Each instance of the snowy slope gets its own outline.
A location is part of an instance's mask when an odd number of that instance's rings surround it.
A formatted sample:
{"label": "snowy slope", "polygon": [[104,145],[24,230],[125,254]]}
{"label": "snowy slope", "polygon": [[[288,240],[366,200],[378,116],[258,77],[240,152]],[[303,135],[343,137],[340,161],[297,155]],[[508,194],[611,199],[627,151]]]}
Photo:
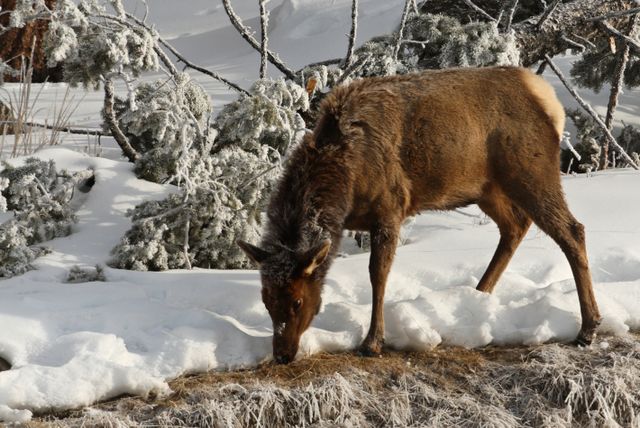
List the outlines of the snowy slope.
{"label": "snowy slope", "polygon": [[[37,260],[37,270],[0,283],[0,355],[12,362],[12,370],[0,373],[0,420],[27,420],[33,411],[81,406],[124,393],[168,393],[167,380],[185,373],[252,366],[271,357],[271,324],[260,298],[258,272],[201,270],[146,273],[106,269],[107,282],[65,284],[69,269],[75,265],[87,267],[107,262],[110,250],[130,226],[124,212],[145,199],[161,198],[174,189],[136,179],[129,163],[121,161],[113,144],[103,138],[103,159],[77,153],[87,147],[92,154],[97,148],[84,138],[69,137],[62,148],[40,151],[37,156],[55,159],[59,167],[77,170],[93,167],[98,181],[81,203],[74,235],[49,242],[54,252]],[[473,290],[497,246],[498,229],[473,206],[458,212],[425,213],[409,229],[407,244],[398,249],[388,288],[385,308],[387,345],[404,349],[427,349],[442,343],[474,347],[490,344],[519,344],[574,339],[579,327],[579,307],[569,266],[556,244],[533,226],[491,297]],[[597,298],[604,318],[600,333],[621,334],[640,327],[640,227],[638,223],[640,174],[633,171],[617,171],[585,176],[565,177],[563,183],[573,213],[585,224]],[[157,20],[159,27],[185,55],[247,86],[257,75],[258,57],[226,22],[225,12],[208,1],[148,0],[152,11],[149,21]],[[370,288],[367,270],[368,254],[353,254],[336,260],[325,285],[323,308],[302,340],[301,354],[352,349],[364,338],[370,317]],[[271,0],[272,46],[294,69],[308,62],[344,55],[351,0]],[[358,41],[391,30],[399,20],[401,0],[362,0]],[[75,91],[83,99],[74,117],[74,125],[98,126],[102,93]],[[622,101],[625,122],[639,124],[638,91],[627,93]],[[39,118],[46,118],[48,107],[61,97],[65,85],[45,85]],[[219,84],[203,76],[198,76],[219,106],[234,96]],[[255,25],[255,3],[234,1],[240,15]],[[585,98],[603,108],[606,96],[585,93]],[[551,78],[563,102],[570,105],[568,94]]]}

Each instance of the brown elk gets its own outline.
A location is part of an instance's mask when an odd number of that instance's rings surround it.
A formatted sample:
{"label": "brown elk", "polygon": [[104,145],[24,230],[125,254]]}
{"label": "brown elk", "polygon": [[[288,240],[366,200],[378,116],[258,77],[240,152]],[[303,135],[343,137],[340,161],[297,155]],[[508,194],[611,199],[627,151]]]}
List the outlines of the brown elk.
{"label": "brown elk", "polygon": [[273,352],[276,362],[285,363],[295,358],[300,338],[320,309],[322,284],[338,248],[344,229],[370,231],[371,251],[369,270],[373,293],[371,327],[359,350],[366,355],[380,354],[384,339],[383,300],[386,282],[395,252],[400,226],[404,219],[423,210],[447,210],[475,203],[498,225],[500,236],[498,247],[477,287],[479,291],[491,292],[532,222],[553,238],[567,256],[576,283],[583,323],[576,342],[585,345],[592,341],[601,319],[593,291],[586,253],[584,228],[569,211],[562,191],[559,170],[560,137],[564,126],[564,111],[550,85],[527,69],[508,67],[430,71],[412,75],[363,79],[335,89],[322,101],[317,125],[290,154],[282,177],[270,200],[266,230],[260,248],[244,242],[238,242],[249,257],[260,266],[263,299],[274,326]]}

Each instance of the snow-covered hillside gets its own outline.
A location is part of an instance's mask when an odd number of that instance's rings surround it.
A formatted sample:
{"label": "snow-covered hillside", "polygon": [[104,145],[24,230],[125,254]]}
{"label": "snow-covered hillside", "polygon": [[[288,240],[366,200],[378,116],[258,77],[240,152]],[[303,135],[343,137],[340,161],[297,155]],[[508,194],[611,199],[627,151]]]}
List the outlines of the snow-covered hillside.
{"label": "snow-covered hillside", "polygon": [[[169,393],[167,380],[186,373],[252,366],[271,357],[271,321],[261,301],[258,272],[200,270],[153,273],[105,269],[106,282],[65,283],[69,270],[76,265],[87,268],[107,262],[110,251],[131,224],[124,212],[144,200],[163,197],[174,189],[137,179],[113,143],[103,138],[100,158],[79,152],[83,148],[94,154],[96,141],[70,136],[61,147],[39,151],[36,156],[55,159],[58,168],[95,169],[96,183],[90,192],[77,198],[79,221],[73,234],[47,243],[54,251],[36,261],[37,270],[0,282],[0,355],[9,361],[13,369],[0,373],[0,420],[28,420],[32,411],[78,407],[125,393]],[[533,344],[574,339],[579,327],[580,313],[571,270],[560,249],[536,227],[532,227],[491,297],[474,290],[498,243],[498,228],[474,206],[455,212],[424,213],[407,227],[407,243],[399,248],[386,291],[386,343],[394,348],[420,350],[443,344],[477,347],[489,344]],[[640,197],[640,172],[618,170],[564,178],[563,183],[573,213],[585,226],[596,295],[604,320],[599,333],[621,334],[640,327]],[[150,18],[184,55],[247,87],[257,76],[259,58],[228,23],[223,9],[203,0],[185,2],[150,0]],[[302,339],[300,354],[354,349],[368,329],[371,304],[367,253],[358,253],[346,242],[345,255],[335,262],[324,289],[322,310]],[[292,67],[345,54],[351,0],[271,0],[271,46]],[[358,41],[392,30],[400,18],[402,0],[362,0]],[[83,98],[72,122],[80,126],[99,126],[102,93],[77,90],[73,92]],[[630,91],[621,98],[623,122],[640,124],[639,91]],[[222,85],[204,76],[194,74],[219,106],[234,97]],[[46,84],[37,117],[47,119],[49,105],[60,99],[65,85]],[[246,22],[256,27],[257,5],[235,1]],[[574,102],[556,79],[550,78],[563,102],[569,106]],[[606,96],[585,93],[585,98],[603,110]],[[5,85],[8,91],[16,90],[18,85]],[[571,57],[562,60],[565,70]]]}

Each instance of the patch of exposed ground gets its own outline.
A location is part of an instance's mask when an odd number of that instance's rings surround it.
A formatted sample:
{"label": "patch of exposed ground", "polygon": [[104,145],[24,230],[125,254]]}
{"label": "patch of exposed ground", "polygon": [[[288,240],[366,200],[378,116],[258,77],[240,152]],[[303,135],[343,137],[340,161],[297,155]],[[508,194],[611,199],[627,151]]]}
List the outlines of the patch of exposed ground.
{"label": "patch of exposed ground", "polygon": [[228,372],[214,372],[182,377],[170,382],[173,394],[167,397],[122,397],[84,409],[41,415],[29,423],[28,427],[125,426],[201,426],[205,427],[280,426],[474,426],[501,427],[540,426],[639,426],[640,419],[640,335],[631,334],[625,337],[599,338],[596,345],[585,349],[562,344],[551,344],[533,347],[491,347],[470,350],[452,347],[441,347],[428,352],[406,352],[388,351],[380,358],[365,358],[352,354],[322,354],[310,356],[285,366],[265,364],[251,370]]}

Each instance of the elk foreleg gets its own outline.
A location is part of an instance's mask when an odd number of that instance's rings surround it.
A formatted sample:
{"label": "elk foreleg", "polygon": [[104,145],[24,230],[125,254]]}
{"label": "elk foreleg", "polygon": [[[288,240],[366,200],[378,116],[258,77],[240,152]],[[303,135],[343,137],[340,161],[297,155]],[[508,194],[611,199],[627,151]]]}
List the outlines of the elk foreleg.
{"label": "elk foreleg", "polygon": [[361,354],[371,356],[380,354],[384,341],[384,318],[383,309],[385,288],[388,275],[394,258],[399,232],[399,225],[376,227],[371,230],[371,253],[369,267],[370,277],[372,288],[372,314],[370,328],[366,337],[359,350]]}

